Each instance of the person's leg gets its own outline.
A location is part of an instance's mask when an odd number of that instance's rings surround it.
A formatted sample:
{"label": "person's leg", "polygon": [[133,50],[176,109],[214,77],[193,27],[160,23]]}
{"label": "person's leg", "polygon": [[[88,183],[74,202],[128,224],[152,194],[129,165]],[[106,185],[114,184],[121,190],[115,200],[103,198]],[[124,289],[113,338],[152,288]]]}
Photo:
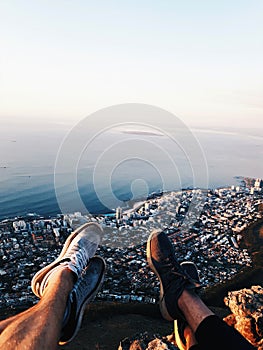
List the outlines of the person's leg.
{"label": "person's leg", "polygon": [[182,312],[187,322],[193,331],[195,333],[197,329],[200,324],[205,318],[214,314],[203,302],[198,295],[193,292],[186,290],[184,290],[181,295],[178,299],[178,306],[179,308]]}
{"label": "person's leg", "polygon": [[0,348],[5,350],[24,349],[39,349],[44,350],[56,349],[60,335],[62,324],[64,314],[68,296],[72,289],[74,284],[74,275],[69,269],[62,269],[54,273],[45,290],[42,298],[38,304],[18,315],[12,317],[0,323],[0,328],[3,330],[0,336]]}
{"label": "person's leg", "polygon": [[150,267],[160,280],[160,309],[164,318],[168,320],[185,319],[195,334],[196,339],[200,348],[206,350],[210,349],[231,350],[235,349],[250,350],[255,348],[247,341],[234,328],[230,327],[221,320],[208,308],[194,291],[196,287],[196,281],[189,276],[182,268],[176,259],[173,247],[167,235],[163,232],[153,232],[150,236],[147,243],[147,260]]}
{"label": "person's leg", "polygon": [[[174,331],[176,344],[180,350],[199,349],[195,346],[197,346],[197,341],[196,339],[193,331],[184,318],[178,318],[178,319],[174,321]],[[199,283],[201,288],[199,274],[196,266],[193,262],[185,261],[180,264],[186,274]]]}
{"label": "person's leg", "polygon": [[232,327],[228,326],[225,322],[218,318],[203,302],[193,291],[184,290],[178,300],[178,306],[184,315],[187,322],[193,331],[200,348],[205,349],[211,349],[211,343],[213,343],[213,349],[220,349],[224,348],[224,350],[243,349],[243,350],[248,349],[249,350],[254,348],[243,336]]}
{"label": "person's leg", "polygon": [[200,324],[195,332],[195,336],[201,349],[207,350],[211,350],[211,344],[213,344],[213,349],[218,350],[252,350],[256,348],[250,344],[235,328],[228,325],[221,319],[215,315],[212,315],[205,318]]}
{"label": "person's leg", "polygon": [[15,320],[22,315],[25,311],[24,312],[17,314],[6,319],[1,320],[0,323],[0,337],[1,335],[1,334],[6,327]]}
{"label": "person's leg", "polygon": [[92,223],[88,223],[73,232],[68,238],[58,258],[53,262],[41,270],[33,277],[31,285],[33,292],[41,299],[39,303],[30,309],[8,319],[0,322],[0,348],[9,349],[49,349],[56,348],[59,340],[62,345],[72,340],[76,334],[80,326],[85,305],[93,299],[102,283],[105,271],[105,263],[103,259],[99,257],[93,257],[100,241],[102,234],[102,230],[98,224]]}

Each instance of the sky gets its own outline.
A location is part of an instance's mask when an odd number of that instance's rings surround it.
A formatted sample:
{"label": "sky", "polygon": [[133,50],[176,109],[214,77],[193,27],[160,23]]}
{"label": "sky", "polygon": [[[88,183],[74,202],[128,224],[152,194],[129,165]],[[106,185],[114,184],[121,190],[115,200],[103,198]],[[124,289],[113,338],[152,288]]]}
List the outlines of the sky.
{"label": "sky", "polygon": [[187,124],[197,126],[262,127],[263,95],[263,2],[259,0],[186,1],[168,0],[131,0],[62,1],[0,0],[0,120],[13,120],[17,122],[32,121],[36,122],[53,121],[64,123],[75,123],[93,112],[111,105],[134,102],[155,105],[174,113]]}

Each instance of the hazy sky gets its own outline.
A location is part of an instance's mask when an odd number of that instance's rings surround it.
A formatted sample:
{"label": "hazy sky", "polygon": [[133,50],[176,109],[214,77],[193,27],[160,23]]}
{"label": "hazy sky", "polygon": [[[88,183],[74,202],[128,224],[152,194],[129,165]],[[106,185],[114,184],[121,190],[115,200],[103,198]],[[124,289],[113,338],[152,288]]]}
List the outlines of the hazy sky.
{"label": "hazy sky", "polygon": [[0,0],[0,118],[3,120],[7,118],[63,121],[76,122],[92,112],[110,105],[129,102],[139,102],[155,105],[173,112],[188,124],[201,125],[257,126],[262,125],[263,95],[263,4],[261,0],[182,1],[172,0],[130,1],[92,0],[60,1]]}

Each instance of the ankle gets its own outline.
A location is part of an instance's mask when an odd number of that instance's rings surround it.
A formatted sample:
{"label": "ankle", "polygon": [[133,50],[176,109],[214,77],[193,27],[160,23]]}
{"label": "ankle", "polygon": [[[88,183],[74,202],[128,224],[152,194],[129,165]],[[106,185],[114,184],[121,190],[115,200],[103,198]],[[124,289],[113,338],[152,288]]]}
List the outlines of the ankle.
{"label": "ankle", "polygon": [[193,290],[188,290],[184,289],[182,293],[178,299],[178,306],[181,311],[185,310],[184,309],[185,304],[188,303],[189,299],[190,298],[194,298],[192,299],[198,298],[198,297]]}
{"label": "ankle", "polygon": [[199,297],[194,291],[184,290],[178,300],[178,307],[181,311],[190,327],[191,327],[192,331],[195,332],[202,321],[207,317],[214,314],[203,302]]}
{"label": "ankle", "polygon": [[63,285],[63,289],[70,291],[73,289],[75,279],[75,275],[70,269],[66,268],[62,268],[56,270],[50,275],[43,288],[45,291],[50,289],[57,288],[58,286],[62,287]]}

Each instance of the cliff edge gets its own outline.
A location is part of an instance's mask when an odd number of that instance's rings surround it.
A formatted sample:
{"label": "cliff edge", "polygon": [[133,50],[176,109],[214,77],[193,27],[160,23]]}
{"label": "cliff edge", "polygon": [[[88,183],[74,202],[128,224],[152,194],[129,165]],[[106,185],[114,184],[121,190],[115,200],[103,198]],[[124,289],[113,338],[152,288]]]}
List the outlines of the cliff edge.
{"label": "cliff edge", "polygon": [[[225,305],[229,307],[231,314],[225,317],[224,321],[229,325],[236,328],[251,344],[260,350],[263,350],[263,289],[260,285],[250,287],[235,291],[228,292],[228,296],[224,298]],[[171,350],[178,349],[175,343],[173,334],[165,337],[153,334],[151,334],[147,333],[138,334],[130,338],[126,338],[120,342],[118,350]]]}

